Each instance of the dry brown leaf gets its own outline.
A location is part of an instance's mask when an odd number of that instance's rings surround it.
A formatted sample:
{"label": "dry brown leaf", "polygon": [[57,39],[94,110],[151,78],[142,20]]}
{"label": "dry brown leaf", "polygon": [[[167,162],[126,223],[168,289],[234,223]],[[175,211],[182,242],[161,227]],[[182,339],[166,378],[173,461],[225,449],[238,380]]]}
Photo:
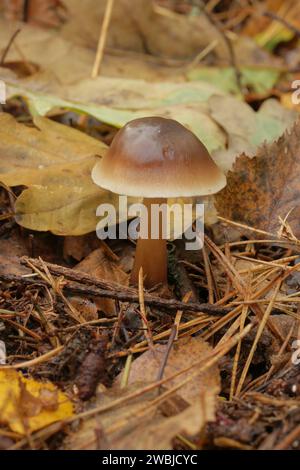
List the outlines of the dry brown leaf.
{"label": "dry brown leaf", "polygon": [[[194,58],[208,45],[216,44],[211,54],[215,54],[222,63],[228,63],[229,51],[219,30],[213,27],[204,15],[189,17],[177,14],[162,14],[152,10],[152,3],[148,0],[118,0],[115,4],[109,30],[105,57],[101,65],[101,76],[144,79],[151,83],[159,80],[186,81],[186,71],[190,69]],[[59,89],[62,85],[75,83],[90,76],[95,57],[95,50],[99,37],[105,2],[70,0],[65,0],[69,20],[61,30],[53,30],[38,28],[31,24],[4,21],[0,20],[0,49],[4,49],[15,31],[21,26],[22,30],[8,54],[7,61],[21,62],[25,61],[39,65],[39,71],[26,80],[26,86],[30,85],[32,89],[55,92],[54,88]],[[242,63],[251,64],[271,65],[278,62],[265,51],[259,50],[256,44],[248,38],[238,38],[233,44]],[[156,55],[174,58],[181,60],[159,59]],[[53,16],[57,16],[56,9]],[[154,56],[149,55],[150,50]]]}
{"label": "dry brown leaf", "polygon": [[[20,261],[18,257],[0,253],[0,273],[6,275],[13,275],[20,276],[26,274],[30,274],[30,270],[20,264]],[[0,250],[2,250],[2,243],[0,246]]]}
{"label": "dry brown leaf", "polygon": [[[151,406],[151,401],[157,399],[157,391],[145,393],[140,397],[108,411],[100,413],[95,417],[83,421],[79,429],[71,433],[65,442],[65,448],[75,450],[103,450],[107,449],[116,450],[161,450],[172,449],[172,440],[177,434],[186,433],[190,435],[194,435],[199,432],[206,422],[214,420],[214,398],[210,393],[204,392],[193,404],[174,416],[166,417],[157,406]],[[114,388],[102,394],[97,398],[101,401],[101,407],[105,406],[137,389],[136,387],[131,387],[125,391]]]}
{"label": "dry brown leaf", "polygon": [[[120,267],[118,262],[110,258],[102,247],[100,247],[91,253],[75,267],[76,270],[84,272],[96,277],[123,285],[128,285],[129,277]],[[99,309],[103,311],[109,316],[114,316],[116,313],[116,307],[113,299],[97,298],[95,301]]]}
{"label": "dry brown leaf", "polygon": [[24,0],[1,0],[0,3],[0,7],[1,13],[3,10],[3,13],[6,19],[11,20],[16,20],[21,21],[23,17],[24,13]]}
{"label": "dry brown leaf", "polygon": [[[23,57],[31,63],[39,65],[39,71],[26,79],[26,84],[30,85],[32,89],[55,92],[55,89],[60,89],[62,85],[66,85],[77,82],[90,76],[95,58],[95,53],[93,49],[80,46],[64,38],[59,32],[51,30],[38,28],[31,24],[23,24],[5,21],[0,18],[0,47],[3,51],[15,31],[22,26],[22,31],[15,40],[16,47],[11,48],[7,57],[7,61],[17,63],[24,64]],[[174,80],[175,75],[183,79],[182,67],[169,67],[165,64],[161,64],[154,60],[147,60],[147,56],[128,52],[120,51],[112,55],[106,55],[101,66],[102,73],[107,76],[118,77],[138,78],[153,81],[170,79]],[[14,76],[13,72],[1,67],[1,79]],[[98,37],[101,23],[98,23]],[[47,54],[43,53],[47,49]]]}
{"label": "dry brown leaf", "polygon": [[[68,449],[154,449],[159,450],[172,448],[171,442],[176,435],[183,432],[193,435],[201,430],[205,423],[214,420],[216,398],[220,388],[220,378],[217,366],[213,366],[207,371],[200,374],[186,385],[178,389],[177,393],[162,404],[158,401],[152,404],[158,397],[156,389],[115,407],[83,422],[80,428],[70,436],[66,444]],[[132,363],[129,386],[125,389],[119,390],[120,375],[112,389],[97,396],[101,400],[101,407],[109,405],[117,399],[136,391],[147,383],[155,381],[162,361],[165,356],[166,345],[155,345],[155,357],[149,350]],[[212,352],[210,346],[199,337],[181,338],[174,346],[173,350],[170,354],[164,377],[165,378],[187,367],[198,360],[203,359]],[[191,372],[187,372],[172,380],[167,382],[168,389],[174,386],[188,377]]]}
{"label": "dry brown leaf", "polygon": [[66,261],[70,261],[70,258],[76,260],[78,263],[88,256],[91,252],[99,247],[100,242],[95,233],[90,233],[85,235],[79,236],[64,236],[63,256]]}
{"label": "dry brown leaf", "polygon": [[63,4],[62,0],[43,0],[42,2],[39,0],[30,0],[28,7],[28,21],[39,26],[56,28],[62,25],[66,18],[66,9]]}
{"label": "dry brown leaf", "polygon": [[64,239],[63,255],[65,260],[72,258],[79,262],[88,255],[91,251],[89,243],[90,234],[86,235],[78,236],[77,237],[73,236],[66,236]]}
{"label": "dry brown leaf", "polygon": [[[199,337],[184,337],[175,342],[169,356],[163,377],[166,378],[187,367],[197,361],[203,359],[210,354],[212,349],[209,344]],[[167,345],[154,345],[154,353],[150,350],[146,351],[132,363],[129,379],[129,384],[140,383],[150,383],[157,380],[161,365],[166,353]],[[217,366],[213,366],[212,368],[198,375],[184,386],[177,392],[186,402],[193,403],[203,392],[208,391],[215,396],[219,393],[220,383],[219,371]],[[175,386],[189,376],[190,371],[168,382],[168,387]],[[116,382],[120,381],[121,377],[120,375]]]}
{"label": "dry brown leaf", "polygon": [[[249,19],[246,23],[243,29],[243,33],[249,36],[253,37],[262,32],[266,30],[272,21],[273,20],[262,15],[251,15]],[[278,13],[283,6],[287,3],[287,0],[267,0],[261,5],[266,11],[271,12]]]}
{"label": "dry brown leaf", "polygon": [[0,239],[0,273],[4,274],[19,275],[29,274],[30,270],[25,266],[21,265],[20,261],[20,257],[25,255],[29,255],[24,239],[20,238],[14,234],[11,234],[10,238],[6,239]]}
{"label": "dry brown leaf", "polygon": [[7,19],[22,21],[26,15],[26,20],[30,23],[45,27],[57,27],[62,24],[65,14],[65,8],[60,0],[29,0],[26,6],[24,0],[0,0],[0,6],[3,5],[4,14]]}
{"label": "dry brown leaf", "polygon": [[[72,306],[80,315],[86,322],[96,320],[98,319],[98,309],[95,301],[87,298],[85,297],[73,296],[68,298],[69,301]],[[99,299],[100,301],[103,299]]]}
{"label": "dry brown leaf", "polygon": [[263,145],[252,159],[243,154],[237,159],[232,171],[228,173],[227,187],[216,196],[216,205],[220,215],[229,219],[243,223],[253,227],[275,233],[279,230],[281,225],[279,217],[284,220],[288,214],[287,221],[296,237],[300,238],[300,153],[299,149],[300,129],[300,121],[298,121],[290,132],[286,132],[277,142]]}
{"label": "dry brown leaf", "polygon": [[[168,10],[158,10],[153,7],[153,2],[146,0],[118,0],[114,5],[108,36],[107,46],[124,50],[128,50],[166,57],[179,58],[191,58],[214,40],[218,41],[216,47],[219,57],[228,58],[228,49],[221,34],[217,29],[212,27],[205,15],[190,17],[174,13]],[[89,48],[96,47],[106,2],[96,2],[92,0],[63,0],[70,13],[70,20],[61,31],[64,36],[79,44]],[[81,18],[85,18],[84,23]]]}

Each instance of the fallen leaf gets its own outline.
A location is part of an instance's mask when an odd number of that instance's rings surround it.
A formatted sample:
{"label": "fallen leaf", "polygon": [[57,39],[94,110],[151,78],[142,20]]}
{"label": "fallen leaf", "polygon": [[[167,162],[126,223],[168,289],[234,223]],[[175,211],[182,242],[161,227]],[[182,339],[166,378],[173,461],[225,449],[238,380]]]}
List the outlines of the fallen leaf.
{"label": "fallen leaf", "polygon": [[[219,56],[228,57],[228,52],[223,38],[219,31],[211,27],[209,20],[204,15],[198,16],[188,16],[177,14],[168,10],[155,8],[152,2],[145,0],[118,0],[114,5],[107,41],[107,45],[111,48],[140,52],[146,52],[155,56],[184,59],[198,54],[200,49],[205,47],[214,40],[219,40],[216,48]],[[98,41],[100,26],[102,22],[105,8],[105,2],[94,2],[94,0],[87,0],[83,3],[79,0],[63,0],[70,13],[70,21],[60,30],[63,36],[79,45],[95,49]],[[84,24],[81,20],[85,18]]]}
{"label": "fallen leaf", "polygon": [[[272,20],[262,15],[253,15],[246,21],[243,29],[243,33],[253,37],[262,32],[272,23]],[[261,10],[262,11],[264,7],[267,11],[276,13],[283,6],[287,3],[286,0],[265,0]]]}
{"label": "fallen leaf", "polygon": [[64,236],[63,256],[66,261],[70,261],[70,259],[76,260],[78,262],[82,261],[86,256],[99,247],[99,241],[94,234],[88,234],[80,236]]}
{"label": "fallen leaf", "polygon": [[[8,97],[21,96],[25,98],[33,115],[45,115],[55,109],[60,108],[71,109],[94,116],[101,121],[120,128],[132,119],[156,115],[175,119],[193,132],[205,145],[211,153],[217,164],[225,171],[231,168],[236,156],[246,150],[253,155],[259,145],[266,141],[270,142],[279,137],[296,119],[297,115],[296,111],[286,109],[274,100],[270,100],[276,111],[271,113],[272,106],[265,102],[259,111],[255,112],[250,106],[235,97],[227,95],[219,89],[209,84],[202,82],[193,82],[180,84],[171,82],[157,83],[150,86],[146,82],[139,80],[110,79],[99,77],[93,83],[88,79],[80,84],[68,87],[67,95],[73,98],[77,97],[76,101],[71,101],[53,96],[38,93],[8,84],[7,91]],[[82,104],[78,101],[80,97],[88,101]],[[103,96],[108,96],[109,107],[106,100]],[[233,110],[228,117],[228,109]]]}
{"label": "fallen leaf", "polygon": [[[199,432],[208,421],[213,421],[215,414],[215,405],[213,396],[209,393],[204,393],[197,398],[192,406],[185,407],[182,412],[170,417],[164,416],[162,412],[157,405],[151,406],[157,395],[156,391],[142,394],[139,398],[129,401],[122,405],[115,406],[110,410],[99,413],[95,417],[85,420],[75,432],[70,433],[63,448],[75,450],[104,450],[108,449],[115,450],[163,450],[172,449],[172,439],[178,434],[186,433],[190,435],[194,435]],[[116,400],[138,389],[135,387],[131,387],[125,391],[116,388],[101,393],[98,399],[102,406],[110,405]]]}
{"label": "fallen leaf", "polygon": [[31,433],[50,424],[70,417],[73,413],[73,405],[64,393],[59,390],[51,382],[38,382],[31,378],[24,377],[21,372],[13,370],[0,370],[0,422],[9,426],[11,430],[20,434],[24,434]]}
{"label": "fallen leaf", "polygon": [[300,161],[299,147],[300,129],[300,123],[298,120],[289,133],[285,133],[277,142],[263,145],[252,159],[243,154],[237,159],[232,171],[228,173],[227,187],[215,196],[218,212],[224,217],[257,228],[262,229],[275,234],[279,229],[281,225],[279,217],[284,220],[288,214],[287,221],[296,237],[300,238],[300,192],[299,183]]}
{"label": "fallen leaf", "polygon": [[[214,43],[214,47],[210,54],[226,66],[230,60],[228,48],[218,28],[214,28],[204,15],[188,16],[176,14],[164,9],[153,9],[152,3],[147,0],[119,0],[114,6],[107,41],[107,52],[101,66],[102,75],[112,77],[142,78],[149,82],[165,80],[185,81],[187,72],[194,68],[195,59],[201,50]],[[35,90],[56,93],[62,86],[77,83],[91,75],[105,4],[88,0],[83,3],[78,0],[66,0],[62,3],[67,7],[67,15],[62,8],[48,11],[47,4],[38,8],[46,9],[46,14],[37,14],[37,20],[49,23],[64,20],[66,15],[68,20],[60,30],[45,30],[29,24],[22,24],[22,31],[14,43],[19,47],[11,48],[6,61],[34,66],[23,84]],[[275,58],[262,49],[251,39],[241,36],[231,41],[239,64],[260,65],[264,67],[282,65],[282,60]],[[5,48],[14,32],[20,27],[20,23],[0,19],[0,47]],[[22,18],[12,14],[17,20]],[[41,3],[37,0],[35,4]]]}
{"label": "fallen leaf", "polygon": [[68,297],[69,302],[72,306],[80,315],[84,320],[88,322],[90,321],[97,320],[98,318],[98,311],[97,306],[95,300],[91,300],[85,297],[73,296],[72,297]]}
{"label": "fallen leaf", "polygon": [[95,80],[87,79],[78,84],[60,90],[62,97],[47,95],[36,92],[7,83],[7,97],[22,96],[27,102],[32,115],[39,115],[43,116],[58,108],[75,110],[80,113],[88,114],[101,121],[119,128],[123,126],[130,120],[151,115],[158,115],[175,119],[191,130],[200,138],[210,151],[226,147],[226,135],[210,116],[207,101],[210,97],[226,95],[221,90],[209,84],[194,82],[181,84],[168,82],[149,84],[143,80],[123,79],[99,77]]}
{"label": "fallen leaf", "polygon": [[94,185],[90,177],[91,171],[97,159],[105,150],[104,144],[76,130],[41,117],[37,117],[33,120],[37,128],[30,128],[16,122],[12,116],[2,113],[0,117],[0,153],[1,157],[0,170],[0,180],[9,186],[25,185],[29,188],[24,190],[15,203],[16,219],[24,227],[42,231],[50,230],[54,233],[59,234],[81,235],[95,229],[98,221],[95,210],[101,202],[116,203],[116,196]]}
{"label": "fallen leaf", "polygon": [[262,13],[274,14],[284,19],[287,23],[297,28],[300,23],[300,13],[299,2],[296,0],[267,0],[265,4],[258,6],[258,14],[249,21],[244,30],[244,33],[253,35],[258,45],[272,51],[278,44],[292,40],[295,34],[291,29],[280,21],[277,21],[276,17],[272,18],[271,16],[263,16]]}
{"label": "fallen leaf", "polygon": [[16,20],[21,21],[24,13],[23,6],[23,0],[1,0],[0,5],[1,11],[8,20]]}
{"label": "fallen leaf", "polygon": [[[105,145],[80,132],[36,115],[33,121],[38,129],[32,129],[17,123],[10,115],[2,114],[0,118],[2,139],[0,145],[0,150],[3,155],[0,167],[0,179],[8,185],[25,185],[29,186],[19,197],[16,203],[17,220],[20,225],[35,230],[44,231],[49,230],[58,235],[81,235],[95,230],[97,224],[96,209],[101,202],[109,203],[118,208],[118,196],[94,185],[90,177],[91,170],[97,159],[96,155],[101,155],[105,150]],[[121,126],[133,118],[150,115],[160,115],[176,118],[195,133],[206,145],[221,168],[225,171],[230,169],[235,158],[242,150],[254,155],[258,145],[265,140],[271,141],[282,133],[295,117],[295,112],[287,110],[279,106],[275,114],[270,114],[266,103],[257,114],[246,104],[232,97],[223,95],[206,84],[194,83],[189,86],[163,83],[156,87],[158,99],[146,93],[141,103],[149,108],[141,111],[135,103],[136,110],[115,109],[100,105],[74,103],[57,98],[12,88],[11,93],[26,96],[35,113],[44,114],[58,106],[92,114],[102,121]],[[141,82],[132,80],[123,84],[116,79],[116,94],[112,99],[113,104],[117,102],[117,96],[136,85],[142,99]],[[107,78],[96,82],[107,90]],[[235,109],[229,120],[227,113],[228,108]],[[158,102],[170,105],[156,108]],[[227,138],[230,145],[225,150]],[[193,103],[197,97],[198,104]],[[18,135],[17,142],[14,135]]]}
{"label": "fallen leaf", "polygon": [[[144,393],[135,398],[125,402],[121,405],[111,406],[114,401],[133,392],[146,385],[157,380],[157,376],[166,352],[167,345],[155,345],[153,353],[150,349],[133,362],[130,370],[129,383],[125,389],[118,389],[121,378],[120,374],[111,390],[98,392],[97,401],[101,400],[101,408],[109,405],[109,410],[99,413],[96,417],[83,422],[80,428],[70,436],[66,443],[67,448],[76,449],[170,449],[172,440],[178,433],[185,432],[192,435],[200,431],[206,422],[214,420],[216,399],[220,389],[220,379],[218,367],[214,366],[193,378],[185,385],[179,388],[171,398],[162,404],[156,403],[157,395],[157,390]],[[174,345],[170,353],[164,373],[164,379],[198,361],[206,358],[211,352],[211,347],[199,337],[180,338]],[[164,384],[169,388],[175,386],[188,377],[191,370]]]}
{"label": "fallen leaf", "polygon": [[[266,100],[257,113],[245,103],[237,100],[230,96],[220,97],[212,96],[208,102],[210,106],[211,114],[215,121],[226,130],[228,137],[228,144],[225,150],[221,149],[213,153],[215,159],[219,166],[226,172],[231,169],[237,156],[244,153],[250,156],[254,156],[259,146],[265,142],[272,142],[283,134],[285,130],[291,127],[298,117],[297,112],[283,108],[275,99]],[[230,114],[227,113],[230,108]]]}
{"label": "fallen leaf", "polygon": [[[21,24],[22,30],[15,42],[19,49],[11,48],[6,61],[23,62],[22,58],[26,57],[26,61],[38,65],[38,71],[26,79],[26,83],[36,90],[41,90],[55,93],[61,86],[73,84],[91,75],[101,26],[101,12],[97,15],[97,8],[103,10],[105,5],[102,1],[95,4],[94,0],[86,0],[85,3],[77,2],[78,13],[74,15],[73,8],[69,8],[69,16],[77,22],[73,31],[71,21],[60,31],[38,28],[31,24]],[[127,11],[120,12],[118,25],[111,20],[108,39],[108,46],[116,47],[113,53],[105,55],[101,69],[104,76],[136,78],[146,79],[150,82],[173,78],[183,81],[185,69],[181,65],[188,65],[193,55],[190,51],[190,44],[196,55],[200,50],[208,45],[210,36],[219,36],[220,40],[214,51],[224,58],[227,54],[227,48],[222,45],[223,40],[218,31],[213,31],[209,27],[206,35],[199,29],[194,28],[194,38],[189,34],[185,34],[181,28],[176,28],[176,23],[172,19],[168,21],[170,28],[175,29],[175,35],[182,35],[181,52],[178,44],[174,48],[174,39],[168,38],[167,29],[159,27],[159,22],[151,23],[146,19],[148,25],[146,34],[150,34],[160,49],[166,51],[166,56],[177,55],[177,59],[181,53],[185,61],[179,60],[170,67],[167,61],[151,55],[142,47],[144,43],[136,24],[139,18],[130,19],[130,14],[134,8],[127,6]],[[13,21],[2,20],[0,14],[0,48],[5,48],[13,34],[20,27],[20,23]],[[190,29],[190,21],[178,14],[180,23],[184,23],[184,30]],[[154,26],[166,35],[164,41],[159,40],[153,29]],[[127,33],[122,27],[122,32],[113,33],[114,29],[128,24]],[[148,0],[144,0],[148,13],[151,6]],[[136,0],[139,10],[141,0]],[[161,15],[153,15],[160,20]],[[82,20],[83,15],[85,19],[84,24]],[[48,54],[43,54],[46,49]]]}
{"label": "fallen leaf", "polygon": [[[188,80],[198,80],[206,82],[216,86],[217,87],[226,92],[240,94],[240,90],[237,83],[235,75],[235,70],[231,67],[225,67],[221,68],[215,67],[208,67],[202,66],[193,69],[192,71],[187,74]],[[280,68],[276,67],[263,67],[261,66],[257,67],[253,66],[254,67],[241,67],[240,71],[241,73],[241,81],[243,86],[248,88],[250,91],[261,94],[266,94],[272,90],[279,78],[281,74]]]}
{"label": "fallen leaf", "polygon": [[95,163],[97,155],[103,155],[106,149],[105,145],[81,132],[37,115],[34,119],[35,128],[30,127],[20,124],[9,114],[1,113],[0,118],[1,139],[0,148],[1,156],[0,179],[10,186],[34,184],[38,185],[49,184],[53,172],[60,170],[65,177],[78,171],[75,165],[82,165],[84,170]]}
{"label": "fallen leaf", "polygon": [[[114,5],[107,41],[108,47],[115,52],[119,50],[126,54],[126,50],[147,54],[149,59],[156,56],[173,60],[169,69],[169,76],[174,76],[174,73],[184,74],[185,68],[189,68],[190,64],[196,62],[199,51],[214,43],[214,47],[210,53],[210,57],[216,57],[217,61],[226,64],[230,63],[230,56],[229,49],[218,27],[215,27],[203,12],[193,9],[193,14],[183,15],[162,7],[148,0],[119,0]],[[87,0],[83,3],[79,0],[64,0],[70,14],[70,21],[64,25],[61,31],[66,38],[79,45],[95,49],[99,35],[99,26],[102,22],[104,7],[102,2],[96,3],[92,0]],[[275,58],[259,47],[253,39],[241,35],[231,38],[232,45],[238,64],[254,65],[260,64],[265,66],[280,62],[279,58]],[[188,59],[186,63],[177,70],[173,59]],[[83,15],[86,21],[82,24]],[[104,59],[110,58],[108,53]],[[127,58],[132,59],[132,53]]]}
{"label": "fallen leaf", "polygon": [[21,237],[19,237],[14,234],[13,233],[9,239],[0,239],[0,273],[5,274],[19,275],[29,274],[30,270],[25,266],[21,265],[20,261],[20,257],[25,255],[29,255],[26,245]]}
{"label": "fallen leaf", "polygon": [[[119,265],[119,262],[112,259],[107,255],[104,249],[100,247],[91,253],[82,261],[76,265],[75,270],[87,273],[95,277],[114,282],[120,285],[128,285],[129,281],[129,277],[122,269]],[[114,300],[100,297],[94,300],[99,310],[101,310],[109,316],[114,316],[116,313],[116,305]]]}
{"label": "fallen leaf", "polygon": [[[212,350],[208,343],[199,337],[184,337],[175,342],[170,352],[164,372],[163,378],[166,378],[202,359],[205,360],[205,358]],[[153,351],[149,350],[144,353],[133,361],[130,372],[128,384],[142,383],[145,384],[156,381],[167,350],[167,345],[158,345],[154,346]],[[198,375],[181,388],[177,392],[185,401],[192,404],[202,392],[208,391],[215,396],[219,393],[220,387],[220,378],[217,365]],[[175,386],[187,377],[191,372],[183,373],[178,377],[168,382],[168,388]],[[121,374],[117,379],[118,384],[121,379]]]}
{"label": "fallen leaf", "polygon": [[[30,0],[28,3],[26,15],[27,21],[44,27],[57,27],[62,24],[63,16],[65,12],[62,2],[59,0],[47,0],[42,2],[39,0]],[[0,3],[4,3],[4,14],[7,19],[12,20],[23,20],[24,16],[24,4],[23,0],[2,0]]]}
{"label": "fallen leaf", "polygon": [[[8,186],[26,185],[27,187],[15,201],[16,221],[26,228],[38,231],[50,231],[58,235],[81,235],[96,231],[96,226],[100,227],[102,221],[96,215],[97,207],[102,203],[110,203],[116,210],[116,216],[119,217],[119,195],[102,189],[94,184],[91,177],[92,168],[100,157],[106,151],[106,147],[103,143],[69,127],[39,116],[35,116],[34,121],[36,128],[31,128],[19,123],[10,115],[4,113],[0,115],[0,153],[1,157],[0,168],[0,180]],[[181,220],[175,222],[170,218],[170,232],[172,236],[181,234]],[[192,200],[179,198],[175,200],[170,199],[170,204],[175,203],[184,204]],[[129,197],[128,205],[141,200]],[[123,222],[124,218],[120,217],[117,222]]]}
{"label": "fallen leaf", "polygon": [[107,255],[104,249],[100,247],[91,253],[74,268],[75,270],[84,272],[89,273],[94,276],[111,281],[118,284],[126,285],[128,280],[128,276],[119,266],[119,262],[113,259]]}

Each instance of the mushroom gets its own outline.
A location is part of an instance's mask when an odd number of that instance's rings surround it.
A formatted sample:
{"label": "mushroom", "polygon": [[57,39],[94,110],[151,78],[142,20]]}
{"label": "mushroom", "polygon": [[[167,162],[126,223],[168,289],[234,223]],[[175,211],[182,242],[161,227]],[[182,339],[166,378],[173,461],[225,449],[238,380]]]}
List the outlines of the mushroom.
{"label": "mushroom", "polygon": [[161,220],[158,239],[151,239],[151,205],[164,203],[170,198],[202,196],[216,193],[226,185],[226,178],[217,166],[200,140],[190,131],[175,120],[158,117],[147,117],[133,120],[125,125],[116,135],[107,153],[95,166],[92,173],[92,177],[95,183],[103,188],[119,194],[137,197],[143,197],[143,202],[148,210],[148,238],[138,238],[134,265],[131,275],[131,283],[136,286],[141,266],[145,275],[145,286],[149,288],[161,283],[167,285],[167,249],[166,240],[162,235]]}

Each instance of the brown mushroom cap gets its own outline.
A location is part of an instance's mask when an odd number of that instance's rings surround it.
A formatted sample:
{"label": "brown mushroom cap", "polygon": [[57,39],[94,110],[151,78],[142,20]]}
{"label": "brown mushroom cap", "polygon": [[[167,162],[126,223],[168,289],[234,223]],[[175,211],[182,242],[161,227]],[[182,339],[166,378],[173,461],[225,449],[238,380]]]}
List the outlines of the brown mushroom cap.
{"label": "brown mushroom cap", "polygon": [[226,185],[226,178],[212,159],[205,147],[195,135],[175,120],[158,117],[147,117],[133,120],[125,125],[116,135],[107,153],[95,166],[92,173],[92,178],[96,184],[115,193],[131,196],[151,198],[160,197],[168,198],[201,196],[216,193]]}

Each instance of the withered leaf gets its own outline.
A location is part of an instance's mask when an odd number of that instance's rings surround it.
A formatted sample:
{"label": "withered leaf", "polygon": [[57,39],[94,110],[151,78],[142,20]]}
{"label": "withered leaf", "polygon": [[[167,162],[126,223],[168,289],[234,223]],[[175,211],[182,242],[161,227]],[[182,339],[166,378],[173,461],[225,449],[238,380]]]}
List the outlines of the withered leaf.
{"label": "withered leaf", "polygon": [[[205,360],[212,350],[209,344],[199,337],[183,337],[174,343],[168,358],[163,377],[166,378],[202,359]],[[156,381],[163,361],[166,355],[167,345],[156,344],[153,350],[149,350],[145,352],[132,363],[129,378],[129,385],[137,383],[150,383]],[[214,365],[208,370],[201,373],[194,378],[178,390],[178,395],[184,399],[188,403],[192,404],[201,392],[209,391],[212,396],[216,397],[220,389],[220,378],[218,366]],[[186,372],[167,383],[169,387],[173,387],[189,376],[190,372]],[[121,379],[121,374],[117,379],[117,384]]]}
{"label": "withered leaf", "polygon": [[135,391],[139,390],[139,386],[134,385],[125,390],[117,387],[102,392],[96,399],[101,405],[102,410],[107,405],[109,408],[81,422],[79,428],[69,433],[64,443],[64,449],[81,450],[145,450],[149,449],[158,450],[172,449],[172,440],[177,434],[186,433],[190,435],[194,435],[199,432],[206,423],[215,419],[215,399],[209,392],[199,392],[199,396],[195,399],[192,406],[188,406],[175,415],[165,417],[158,404],[154,404],[157,397],[157,390],[145,393],[138,397],[120,405],[111,407],[113,402]]}
{"label": "withered leaf", "polygon": [[26,377],[20,372],[10,369],[1,369],[0,374],[0,420],[1,424],[7,424],[11,430],[21,435],[33,432],[53,423],[70,417],[73,413],[73,405],[66,395],[51,382],[39,382],[30,377]]}
{"label": "withered leaf", "polygon": [[[122,269],[117,261],[111,259],[105,252],[102,246],[92,252],[74,268],[78,271],[81,271],[102,279],[115,282],[121,285],[128,285],[128,276]],[[101,297],[94,299],[98,309],[104,311],[109,316],[114,316],[116,313],[116,308],[115,303],[112,299],[100,298]]]}
{"label": "withered leaf", "polygon": [[264,144],[258,151],[256,156],[252,158],[242,155],[237,159],[232,171],[228,172],[228,180],[227,187],[216,196],[216,206],[220,215],[229,219],[243,223],[275,234],[281,226],[280,218],[284,220],[288,214],[287,221],[296,237],[300,238],[300,149],[299,145],[300,133],[300,121],[298,120],[290,131],[286,132],[279,140],[271,144]]}

